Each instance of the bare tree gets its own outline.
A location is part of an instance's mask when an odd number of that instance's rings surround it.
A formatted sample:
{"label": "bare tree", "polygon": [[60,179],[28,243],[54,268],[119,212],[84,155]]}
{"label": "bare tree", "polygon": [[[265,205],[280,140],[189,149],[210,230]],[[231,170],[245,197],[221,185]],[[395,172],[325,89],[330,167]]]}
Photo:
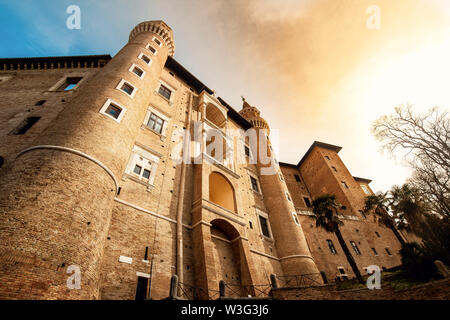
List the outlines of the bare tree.
{"label": "bare tree", "polygon": [[405,151],[405,158],[414,170],[413,175],[408,182],[419,190],[433,212],[445,217],[450,218],[450,120],[449,113],[436,107],[432,108],[423,114],[414,113],[410,105],[396,107],[393,114],[379,118],[372,127],[375,137],[383,143],[383,148],[394,155],[398,152]]}

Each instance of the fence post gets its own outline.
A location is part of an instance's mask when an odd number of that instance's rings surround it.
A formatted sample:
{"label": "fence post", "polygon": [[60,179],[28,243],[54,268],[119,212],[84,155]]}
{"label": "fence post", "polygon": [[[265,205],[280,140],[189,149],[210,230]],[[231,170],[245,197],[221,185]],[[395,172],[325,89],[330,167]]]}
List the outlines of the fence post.
{"label": "fence post", "polygon": [[173,275],[171,278],[170,287],[170,298],[172,299],[176,299],[177,297],[178,281],[178,277],[177,275]]}
{"label": "fence post", "polygon": [[270,276],[271,284],[273,289],[277,289],[278,287],[278,282],[275,274],[271,274]]}
{"label": "fence post", "polygon": [[225,284],[224,280],[220,280],[219,283],[219,292],[220,298],[226,297],[225,296]]}

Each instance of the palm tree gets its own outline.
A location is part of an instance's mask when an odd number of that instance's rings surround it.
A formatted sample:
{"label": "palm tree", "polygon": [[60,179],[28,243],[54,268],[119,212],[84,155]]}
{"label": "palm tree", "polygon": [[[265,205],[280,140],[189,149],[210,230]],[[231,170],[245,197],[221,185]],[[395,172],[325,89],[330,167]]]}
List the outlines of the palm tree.
{"label": "palm tree", "polygon": [[321,227],[326,231],[331,233],[335,233],[336,236],[342,249],[345,254],[348,261],[359,282],[363,284],[363,279],[355,261],[348,248],[339,228],[344,223],[338,218],[339,211],[342,207],[336,200],[335,195],[326,194],[318,197],[312,202],[314,216],[313,217],[316,221],[316,227]]}
{"label": "palm tree", "polygon": [[394,217],[391,215],[389,213],[391,203],[391,199],[388,198],[388,192],[384,193],[380,192],[375,195],[370,195],[365,198],[365,205],[363,210],[361,210],[364,214],[373,213],[378,216],[378,221],[382,224],[391,229],[396,237],[400,243],[402,247],[407,243],[404,238],[400,233],[397,227],[397,223]]}

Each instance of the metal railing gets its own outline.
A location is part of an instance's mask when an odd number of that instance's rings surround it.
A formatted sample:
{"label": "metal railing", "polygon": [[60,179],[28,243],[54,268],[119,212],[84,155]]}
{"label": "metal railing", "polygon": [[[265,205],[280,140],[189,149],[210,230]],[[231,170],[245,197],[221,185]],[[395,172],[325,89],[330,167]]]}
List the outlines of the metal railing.
{"label": "metal railing", "polygon": [[316,286],[323,285],[323,276],[319,273],[312,274],[293,275],[281,276],[275,276],[279,288],[293,287],[297,287]]}
{"label": "metal railing", "polygon": [[273,288],[271,284],[253,285],[244,285],[227,283],[223,280],[219,282],[219,289],[221,298],[239,298],[246,297],[259,298],[263,298],[270,297],[271,290]]}

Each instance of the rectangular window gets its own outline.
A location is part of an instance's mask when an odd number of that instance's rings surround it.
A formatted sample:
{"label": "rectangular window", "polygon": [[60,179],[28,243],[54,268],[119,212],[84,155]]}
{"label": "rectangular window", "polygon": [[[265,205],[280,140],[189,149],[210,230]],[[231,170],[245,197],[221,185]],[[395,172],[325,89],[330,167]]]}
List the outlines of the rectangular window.
{"label": "rectangular window", "polygon": [[145,63],[149,65],[151,63],[151,59],[146,55],[142,53],[139,55],[139,59],[143,60]]}
{"label": "rectangular window", "polygon": [[371,194],[369,190],[366,185],[360,184],[362,185],[360,185],[366,195],[370,195]]}
{"label": "rectangular window", "polygon": [[361,253],[357,245],[354,241],[350,241],[350,243],[352,247],[357,255],[361,255]]}
{"label": "rectangular window", "polygon": [[139,78],[141,78],[144,72],[143,70],[136,66],[132,69],[132,72],[136,74]]}
{"label": "rectangular window", "polygon": [[330,157],[329,156],[325,156],[326,159],[329,160],[330,160]]}
{"label": "rectangular window", "polygon": [[107,100],[100,110],[99,112],[113,119],[117,122],[120,123],[126,111],[126,108],[117,103],[112,101],[111,99],[107,99]]}
{"label": "rectangular window", "polygon": [[305,204],[307,207],[311,207],[312,206],[311,203],[310,199],[307,197],[302,198],[304,199]]}
{"label": "rectangular window", "polygon": [[245,154],[248,158],[250,155],[250,150],[248,146],[244,146]]}
{"label": "rectangular window", "polygon": [[157,52],[156,49],[149,44],[148,44],[146,48],[151,52],[152,52],[153,55],[156,55]]}
{"label": "rectangular window", "polygon": [[337,172],[337,170],[333,165],[332,167],[333,171],[336,172]]}
{"label": "rectangular window", "polygon": [[116,119],[118,119],[120,114],[122,110],[122,109],[111,103],[106,109],[105,113],[111,116]]}
{"label": "rectangular window", "polygon": [[47,100],[41,100],[37,102],[36,102],[35,106],[39,106],[43,105],[46,101]]}
{"label": "rectangular window", "polygon": [[341,181],[342,186],[347,189],[349,188],[347,184],[343,181]]}
{"label": "rectangular window", "polygon": [[298,220],[297,214],[294,212],[292,214],[294,221],[297,225],[301,225],[300,224]]}
{"label": "rectangular window", "polygon": [[251,184],[252,190],[254,190],[255,192],[259,192],[259,189],[257,179],[251,176],[250,177]]}
{"label": "rectangular window", "polygon": [[12,135],[22,135],[26,133],[40,118],[41,117],[28,117],[17,127],[9,134]]}
{"label": "rectangular window", "polygon": [[58,90],[68,91],[74,89],[80,81],[81,81],[82,77],[67,77],[63,83],[59,88]]}
{"label": "rectangular window", "polygon": [[171,90],[162,84],[161,84],[159,88],[158,93],[162,95],[162,96],[168,100],[170,100],[170,99],[172,92]]}
{"label": "rectangular window", "polygon": [[153,41],[159,46],[161,46],[161,44],[160,40],[155,37],[154,36]]}
{"label": "rectangular window", "polygon": [[270,238],[270,234],[268,224],[267,218],[264,217],[260,215],[259,218],[260,223],[261,227],[262,234],[267,237]]}
{"label": "rectangular window", "polygon": [[130,179],[145,185],[151,189],[153,186],[153,181],[154,181],[159,161],[159,157],[144,149],[140,147],[135,145],[126,168],[126,173]]}
{"label": "rectangular window", "polygon": [[379,233],[376,231],[375,232],[376,235],[379,239],[381,237]]}
{"label": "rectangular window", "polygon": [[342,267],[338,267],[338,269],[340,273],[340,274],[345,275],[346,273],[344,268]]}
{"label": "rectangular window", "polygon": [[289,194],[286,192],[285,195],[286,193],[286,197],[288,201],[292,201]]}
{"label": "rectangular window", "polygon": [[374,254],[377,255],[378,255],[378,254],[375,248],[371,248]]}
{"label": "rectangular window", "polygon": [[301,180],[299,175],[298,174],[294,174],[295,180],[298,182],[302,181]]}
{"label": "rectangular window", "polygon": [[162,119],[154,113],[152,112],[150,115],[147,125],[149,128],[156,132],[160,134],[162,134],[163,124],[164,126],[164,120]]}
{"label": "rectangular window", "polygon": [[132,96],[134,91],[134,87],[128,83],[124,82],[121,86],[120,89],[124,92],[131,96]]}
{"label": "rectangular window", "polygon": [[250,229],[253,229],[253,226],[251,221],[249,221],[249,225]]}
{"label": "rectangular window", "polygon": [[387,248],[385,248],[385,250],[390,257],[392,255],[389,249]]}
{"label": "rectangular window", "polygon": [[331,253],[334,255],[338,253],[337,252],[332,241],[333,240],[326,240]]}

